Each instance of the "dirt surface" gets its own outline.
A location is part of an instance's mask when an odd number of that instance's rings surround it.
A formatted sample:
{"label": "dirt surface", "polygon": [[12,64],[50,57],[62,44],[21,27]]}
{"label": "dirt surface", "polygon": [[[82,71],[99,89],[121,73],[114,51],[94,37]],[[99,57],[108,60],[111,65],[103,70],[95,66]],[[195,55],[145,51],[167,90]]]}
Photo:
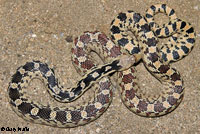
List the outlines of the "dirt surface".
{"label": "dirt surface", "polygon": [[[47,0],[20,0],[16,1],[10,0],[0,0],[0,83],[1,87],[0,94],[0,112],[1,118],[0,127],[7,127],[12,128],[25,127],[29,128],[29,133],[38,133],[83,134],[145,134],[150,133],[159,134],[163,133],[182,134],[195,134],[200,133],[200,45],[200,17],[200,0],[145,0],[128,0],[124,1],[118,0]],[[112,19],[120,12],[131,10],[138,12],[144,15],[145,11],[153,4],[157,4],[163,2],[175,10],[178,17],[191,23],[197,32],[196,45],[191,53],[181,61],[172,64],[181,74],[184,80],[185,88],[185,95],[183,101],[176,110],[169,114],[158,118],[146,118],[138,116],[127,109],[121,102],[117,83],[115,88],[113,101],[107,111],[98,119],[84,126],[62,129],[31,123],[23,120],[14,113],[9,105],[7,97],[8,97],[7,90],[10,79],[18,67],[26,62],[34,59],[45,62],[55,69],[56,74],[59,80],[64,86],[69,87],[75,83],[80,76],[75,70],[71,62],[71,48],[73,44],[71,41],[85,31],[92,31],[99,30],[109,35],[109,29]],[[87,92],[78,100],[70,104],[61,104],[52,99],[46,91],[44,86],[40,80],[33,80],[28,89],[31,99],[36,100],[44,104],[59,105],[67,106],[72,105],[83,104],[83,101],[88,101],[90,94],[94,92],[91,90]],[[159,82],[146,71],[143,64],[138,64],[137,69],[140,86],[149,94],[154,94],[160,90],[162,86]],[[158,22],[163,23],[168,19],[163,15],[159,15],[155,18]]]}

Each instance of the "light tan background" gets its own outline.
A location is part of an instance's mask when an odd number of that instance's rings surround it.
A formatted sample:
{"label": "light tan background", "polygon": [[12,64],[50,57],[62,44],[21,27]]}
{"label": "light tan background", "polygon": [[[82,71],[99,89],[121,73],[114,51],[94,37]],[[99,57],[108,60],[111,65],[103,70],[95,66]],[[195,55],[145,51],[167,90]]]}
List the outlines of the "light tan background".
{"label": "light tan background", "polygon": [[[200,0],[113,0],[20,0],[16,1],[10,0],[0,0],[0,83],[1,87],[0,92],[0,127],[26,127],[30,128],[30,133],[41,133],[90,134],[135,134],[155,133],[153,134],[168,133],[178,134],[200,133],[200,45],[199,47],[200,27],[199,21],[200,13]],[[185,94],[184,99],[177,109],[168,115],[158,118],[146,118],[137,116],[126,108],[121,102],[118,87],[114,90],[114,97],[112,103],[107,111],[97,120],[87,125],[75,128],[67,129],[54,128],[27,122],[20,118],[14,113],[9,105],[7,97],[7,88],[11,77],[19,66],[30,60],[36,59],[47,63],[54,68],[58,78],[66,87],[70,87],[80,77],[76,72],[70,60],[71,55],[70,51],[73,43],[65,40],[67,36],[69,41],[85,31],[90,31],[99,30],[109,35],[109,29],[112,19],[120,12],[131,10],[138,12],[144,15],[146,9],[153,5],[161,2],[165,3],[176,11],[177,16],[191,23],[194,27],[197,34],[196,45],[191,53],[184,59],[172,65],[181,73],[185,83]],[[159,82],[148,73],[143,66],[143,64],[139,64],[137,67],[140,86],[149,93],[153,93],[159,91],[162,86]],[[35,80],[30,84],[29,93],[32,99],[36,100],[44,104],[48,103],[54,105],[61,105],[48,95],[43,84],[39,80]],[[66,106],[79,104],[83,104],[82,100],[87,101],[89,97],[88,93],[93,93],[92,88],[78,100],[70,104],[66,104]],[[160,22],[166,22],[167,18],[163,15],[158,15],[156,20]]]}

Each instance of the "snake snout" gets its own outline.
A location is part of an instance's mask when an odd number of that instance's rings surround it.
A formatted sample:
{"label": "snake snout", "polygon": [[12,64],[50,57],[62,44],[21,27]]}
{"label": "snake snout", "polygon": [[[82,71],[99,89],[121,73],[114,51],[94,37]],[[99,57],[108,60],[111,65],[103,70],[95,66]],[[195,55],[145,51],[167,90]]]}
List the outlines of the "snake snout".
{"label": "snake snout", "polygon": [[123,71],[129,69],[136,61],[135,57],[132,55],[122,55],[121,57],[120,55],[119,63],[117,63],[121,66],[123,67],[118,71]]}

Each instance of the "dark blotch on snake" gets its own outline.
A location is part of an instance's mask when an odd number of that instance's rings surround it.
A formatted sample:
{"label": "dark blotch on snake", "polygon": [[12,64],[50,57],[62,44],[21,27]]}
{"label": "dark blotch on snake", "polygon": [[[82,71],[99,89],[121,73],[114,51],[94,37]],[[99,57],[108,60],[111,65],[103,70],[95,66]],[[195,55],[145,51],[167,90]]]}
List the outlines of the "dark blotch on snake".
{"label": "dark blotch on snake", "polygon": [[140,52],[140,48],[136,47],[135,47],[131,50],[131,54],[138,54]]}
{"label": "dark blotch on snake", "polygon": [[184,52],[186,55],[189,51],[189,50],[186,46],[181,46],[181,48]]}
{"label": "dark blotch on snake", "polygon": [[99,102],[103,105],[109,102],[109,96],[107,94],[106,96],[102,94],[100,95],[98,95],[97,98],[97,102]]}
{"label": "dark blotch on snake", "polygon": [[169,16],[171,16],[175,13],[174,9],[172,9],[169,14]]}
{"label": "dark blotch on snake", "polygon": [[[103,70],[101,70],[105,73],[103,74],[110,74],[111,70],[113,73],[113,71],[117,71],[122,68],[121,66],[117,65],[119,62],[119,60],[114,60],[111,64],[104,66],[103,65]],[[110,69],[106,70],[106,67],[112,67]]]}
{"label": "dark blotch on snake", "polygon": [[160,35],[161,29],[157,29],[155,32],[156,36]]}
{"label": "dark blotch on snake", "polygon": [[[74,95],[73,97],[70,97],[68,92],[66,91],[67,92],[60,91],[58,95],[60,99],[61,100],[68,99],[70,101],[74,99]],[[72,88],[72,90],[73,90],[73,89]]]}
{"label": "dark blotch on snake", "polygon": [[164,53],[162,53],[162,59],[165,61],[167,61],[167,55]]}
{"label": "dark blotch on snake", "polygon": [[186,22],[183,21],[181,24],[180,30],[181,29],[182,29],[186,26]]}
{"label": "dark blotch on snake", "polygon": [[28,114],[32,112],[30,111],[34,108],[31,104],[31,103],[22,102],[18,107],[18,108],[21,112],[23,114]]}
{"label": "dark blotch on snake", "polygon": [[112,70],[116,70],[117,71],[121,69],[122,67],[116,64],[120,63],[119,62],[119,60],[115,60],[109,65],[112,66]]}
{"label": "dark blotch on snake", "polygon": [[147,101],[142,101],[140,100],[137,106],[140,111],[147,111],[147,107],[149,105],[145,102]]}
{"label": "dark blotch on snake", "polygon": [[[82,81],[84,82],[86,86],[84,87],[86,87],[91,83],[89,82],[95,81],[100,77],[103,71],[105,71],[105,68],[98,68],[100,69],[96,69],[87,75],[87,77]],[[95,73],[99,74],[95,77],[93,77],[94,72]],[[81,80],[80,83],[81,85]]]}
{"label": "dark blotch on snake", "polygon": [[152,27],[156,24],[153,22],[151,22],[149,23],[150,27]]}
{"label": "dark blotch on snake", "polygon": [[195,44],[195,39],[193,38],[188,38],[187,40],[188,42],[193,44],[194,42]]}
{"label": "dark blotch on snake", "polygon": [[64,111],[57,111],[55,119],[58,121],[59,121],[64,124],[65,123],[67,119],[66,118],[66,112]]}
{"label": "dark blotch on snake", "polygon": [[156,45],[158,41],[154,38],[148,38],[146,44],[149,46],[147,47],[155,46],[156,46]]}
{"label": "dark blotch on snake", "polygon": [[23,67],[24,70],[27,71],[31,71],[34,67],[34,63],[32,62],[27,62]]}
{"label": "dark blotch on snake", "polygon": [[162,4],[161,6],[164,10],[166,13],[166,4]]}
{"label": "dark blotch on snake", "polygon": [[173,36],[172,35],[172,39],[175,41],[177,41],[177,37]]}
{"label": "dark blotch on snake", "polygon": [[111,26],[113,27],[110,29],[113,34],[121,33],[120,32],[120,31],[119,27],[115,26]]}
{"label": "dark blotch on snake", "polygon": [[142,16],[138,13],[134,13],[133,18],[136,24],[137,23],[142,19]]}
{"label": "dark blotch on snake", "polygon": [[151,55],[147,58],[150,59],[153,63],[157,61],[158,61],[159,57],[157,53],[151,53],[148,55]]}
{"label": "dark blotch on snake", "polygon": [[174,59],[179,59],[180,57],[178,53],[178,52],[173,50],[172,54]]}
{"label": "dark blotch on snake", "polygon": [[182,93],[184,89],[183,86],[175,86],[174,91],[176,93],[182,94],[180,93]]}
{"label": "dark blotch on snake", "polygon": [[168,27],[165,27],[165,33],[168,37],[169,36],[169,32],[170,34]]}
{"label": "dark blotch on snake", "polygon": [[151,31],[150,26],[147,24],[145,24],[141,26],[142,31],[144,31],[146,33],[150,31]]}
{"label": "dark blotch on snake", "polygon": [[107,81],[108,82],[100,82],[99,85],[101,89],[105,90],[110,88],[111,83]]}
{"label": "dark blotch on snake", "polygon": [[98,39],[100,43],[101,44],[105,46],[108,41],[108,39],[106,35],[104,34],[99,34]]}
{"label": "dark blotch on snake", "polygon": [[90,36],[85,34],[81,36],[80,37],[80,41],[84,43],[84,44],[88,44],[91,40]]}
{"label": "dark blotch on snake", "polygon": [[176,104],[177,103],[177,99],[172,96],[169,96],[167,99],[168,102],[171,106]]}
{"label": "dark blotch on snake", "polygon": [[124,46],[129,42],[128,39],[124,38],[120,38],[122,39],[118,40],[118,44],[121,46]]}
{"label": "dark blotch on snake", "polygon": [[173,31],[176,31],[177,30],[176,26],[177,28],[177,24],[175,23],[173,23],[172,26]]}
{"label": "dark blotch on snake", "polygon": [[119,19],[121,20],[119,21],[125,21],[127,18],[126,13],[118,13],[120,14],[116,17]]}
{"label": "dark blotch on snake", "polygon": [[71,113],[71,118],[72,122],[78,122],[82,119],[81,112],[79,111],[73,111],[69,112]]}
{"label": "dark blotch on snake", "polygon": [[193,33],[194,32],[194,28],[192,27],[185,32],[189,33]]}
{"label": "dark blotch on snake", "polygon": [[20,94],[18,90],[16,88],[12,89],[14,88],[9,88],[9,96],[11,100],[12,98],[12,101],[16,101],[15,100],[20,98]]}
{"label": "dark blotch on snake", "polygon": [[87,113],[87,117],[89,117],[96,116],[96,111],[97,113],[98,109],[96,109],[94,105],[88,105],[85,110]]}
{"label": "dark blotch on snake", "polygon": [[171,53],[171,51],[168,47],[166,51],[167,53]]}
{"label": "dark blotch on snake", "polygon": [[13,75],[11,83],[17,83],[17,85],[20,81],[21,83],[22,78],[22,74],[18,71]]}
{"label": "dark blotch on snake", "polygon": [[180,75],[176,73],[175,72],[172,76],[171,74],[171,79],[174,81],[181,80]]}
{"label": "dark blotch on snake", "polygon": [[124,91],[126,92],[126,95],[125,95],[127,99],[132,100],[135,96],[136,91],[132,88],[130,89],[132,90],[128,90]]}
{"label": "dark blotch on snake", "polygon": [[121,50],[120,46],[114,46],[114,47],[110,49],[110,56],[112,57],[116,57],[121,54],[121,53],[120,49]]}
{"label": "dark blotch on snake", "polygon": [[146,14],[146,18],[152,18],[153,16],[149,14]]}
{"label": "dark blotch on snake", "polygon": [[161,65],[158,70],[161,72],[159,73],[165,73],[170,69],[169,65]]}
{"label": "dark blotch on snake", "polygon": [[127,74],[123,76],[122,81],[124,84],[131,83],[134,78],[134,76],[130,73],[131,74]]}
{"label": "dark blotch on snake", "polygon": [[163,104],[159,102],[157,102],[154,106],[155,113],[156,112],[161,112],[165,110],[167,108],[163,107]]}
{"label": "dark blotch on snake", "polygon": [[130,24],[134,21],[130,18],[129,21]]}
{"label": "dark blotch on snake", "polygon": [[43,119],[49,119],[50,118],[51,110],[50,108],[43,108],[39,109],[39,110],[37,114],[37,116],[38,116]]}
{"label": "dark blotch on snake", "polygon": [[55,87],[57,84],[56,78],[51,74],[51,75],[47,77],[48,81],[48,85],[50,85],[50,87]]}
{"label": "dark blotch on snake", "polygon": [[155,12],[156,10],[156,8],[153,4],[150,8]]}
{"label": "dark blotch on snake", "polygon": [[40,63],[39,70],[43,73],[45,74],[50,70],[47,64]]}

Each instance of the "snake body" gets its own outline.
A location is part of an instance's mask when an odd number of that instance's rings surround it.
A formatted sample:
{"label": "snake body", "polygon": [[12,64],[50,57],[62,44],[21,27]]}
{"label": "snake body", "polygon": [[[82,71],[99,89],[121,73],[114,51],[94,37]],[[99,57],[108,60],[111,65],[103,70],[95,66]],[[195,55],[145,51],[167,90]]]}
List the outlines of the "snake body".
{"label": "snake body", "polygon": [[[177,70],[171,67],[168,63],[172,61],[176,61],[179,60],[185,56],[190,52],[194,45],[195,39],[195,35],[193,27],[188,23],[176,18],[175,15],[174,10],[170,10],[170,8],[163,4],[164,5],[156,5],[152,6],[147,12],[146,18],[137,13],[133,11],[129,11],[124,13],[120,13],[111,23],[111,36],[115,43],[118,44],[129,52],[130,54],[135,55],[136,59],[136,63],[142,59],[143,62],[148,71],[160,81],[164,86],[164,90],[162,90],[162,93],[156,96],[148,97],[138,92],[139,87],[138,86],[136,77],[134,73],[136,71],[133,67],[125,71],[119,72],[120,84],[122,88],[121,93],[121,97],[125,105],[132,111],[137,114],[141,116],[152,117],[156,117],[167,114],[176,108],[183,98],[184,90],[183,80]],[[161,28],[156,25],[155,24],[152,18],[158,12],[163,12],[170,16],[170,22],[166,25]],[[170,43],[164,45],[161,49],[158,49],[158,37],[167,37],[171,34],[176,34],[172,38],[174,42],[168,42]],[[137,40],[133,39],[128,33],[128,31],[132,31],[137,36]],[[181,36],[176,35],[179,33]],[[173,43],[174,46],[170,44]]]}
{"label": "snake body", "polygon": [[[154,5],[147,11],[146,18],[133,11],[129,11],[124,13],[120,13],[111,23],[111,40],[104,34],[100,32],[87,32],[75,39],[75,44],[72,49],[72,60],[75,67],[82,76],[82,79],[73,87],[67,90],[60,86],[56,78],[53,70],[46,64],[39,61],[34,61],[28,62],[24,65],[18,68],[16,72],[12,77],[8,90],[10,103],[13,109],[18,115],[27,120],[37,123],[58,127],[73,127],[86,124],[98,118],[108,107],[112,99],[112,87],[108,76],[114,72],[118,72],[119,81],[121,88],[121,97],[125,105],[132,111],[139,115],[150,117],[160,116],[168,113],[177,107],[183,97],[184,88],[182,79],[180,75],[175,69],[170,67],[168,63],[182,59],[185,56],[192,50],[195,39],[195,35],[194,30],[190,24],[177,18],[173,9],[171,9],[165,5]],[[54,107],[37,103],[29,99],[25,94],[24,90],[28,85],[32,79],[38,77],[44,80],[48,88],[48,91],[52,97],[61,102],[70,102],[75,100],[83,94],[88,89],[92,86],[96,89],[94,98],[84,105],[75,107]],[[139,90],[135,73],[136,72],[135,68],[131,66],[135,63],[139,62],[141,58],[149,72],[150,72],[165,86],[165,90],[162,93],[155,97],[150,98],[137,92]],[[160,28],[154,21],[153,16],[158,12],[163,12],[170,16],[170,22],[162,27]],[[89,56],[91,52],[97,53],[103,61],[104,65],[96,65]],[[169,42],[159,49],[158,46],[159,39],[164,37],[170,37]],[[129,35],[127,31],[132,31],[138,37],[134,39]]]}
{"label": "snake body", "polygon": [[[191,24],[178,18],[175,13],[175,11],[164,4],[158,5],[153,5],[147,10],[145,19],[146,19],[155,35],[160,38],[164,38],[169,37],[169,41],[160,48],[160,52],[161,56],[165,63],[174,62],[175,62],[181,59],[186,56],[190,53],[194,46],[195,40],[195,34],[194,29]],[[154,16],[158,13],[162,13],[166,14],[169,18],[169,23],[163,24],[163,26],[161,28],[154,20]]]}
{"label": "snake body", "polygon": [[[46,64],[39,61],[34,61],[28,62],[24,65],[18,68],[16,72],[13,76],[10,84],[8,89],[9,95],[10,103],[14,111],[20,116],[27,120],[37,123],[44,124],[52,126],[61,127],[74,127],[79,125],[83,125],[92,121],[97,118],[106,110],[110,103],[112,98],[112,89],[110,81],[107,77],[103,77],[115,72],[124,69],[129,68],[135,61],[133,56],[129,56],[123,55],[119,47],[118,47],[102,33],[98,32],[90,33],[92,32],[87,32],[82,35],[76,41],[75,46],[72,50],[72,56],[74,60],[74,64],[80,64],[86,67],[87,73],[76,85],[76,86],[67,90],[62,88],[55,77],[54,71]],[[48,88],[49,93],[57,100],[61,102],[69,102],[75,100],[89,88],[93,85],[97,89],[95,93],[95,98],[91,100],[86,104],[76,107],[53,107],[34,102],[29,99],[25,94],[24,90],[28,85],[33,78],[39,78],[43,80],[46,84]],[[84,54],[82,50],[88,50],[84,52],[89,54],[92,50],[96,52],[96,49],[100,50],[98,54],[101,55],[108,55],[112,60],[111,62],[104,65],[97,66],[88,58]],[[105,48],[105,46],[111,46],[110,50]],[[93,43],[98,43],[98,46],[93,45]],[[100,79],[99,83],[94,85],[99,79]]]}

